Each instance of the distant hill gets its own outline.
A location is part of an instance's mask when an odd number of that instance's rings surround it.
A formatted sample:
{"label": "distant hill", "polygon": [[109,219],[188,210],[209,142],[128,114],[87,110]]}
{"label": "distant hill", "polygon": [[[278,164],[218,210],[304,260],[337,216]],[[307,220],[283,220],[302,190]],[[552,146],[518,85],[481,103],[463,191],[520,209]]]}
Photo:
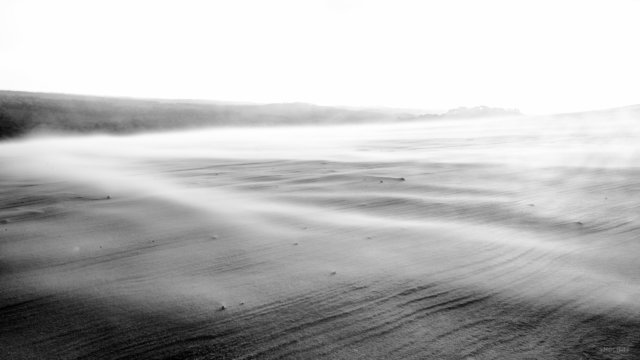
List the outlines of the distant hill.
{"label": "distant hill", "polygon": [[413,116],[414,119],[423,119],[446,118],[470,118],[491,117],[514,116],[522,116],[523,114],[517,109],[508,109],[484,106],[478,106],[474,107],[459,107],[440,114],[424,114]]}
{"label": "distant hill", "polygon": [[[396,109],[360,109],[319,106],[305,103],[250,104],[192,100],[163,100],[122,98],[6,91],[0,91],[0,139],[18,137],[34,131],[44,131],[70,133],[108,133],[123,134],[140,132],[216,126],[247,126],[302,125],[432,120],[454,118],[467,118],[523,115],[517,110],[483,106],[456,108],[440,114],[419,114]],[[586,116],[592,114],[623,114],[640,118],[640,105],[589,112],[561,114],[560,117]]]}
{"label": "distant hill", "polygon": [[152,100],[22,92],[0,91],[0,138],[8,138],[20,136],[33,131],[49,131],[79,133],[103,132],[110,133],[127,133],[213,126],[237,126],[353,123],[371,121],[391,121],[396,119],[395,115],[382,112],[363,110],[354,110],[297,103],[257,105],[249,104],[228,104],[215,102],[184,100]]}
{"label": "distant hill", "polygon": [[554,115],[559,118],[571,118],[582,117],[580,118],[589,117],[622,117],[635,119],[640,121],[640,105],[631,105],[629,106],[617,107],[598,110],[594,110],[585,112],[578,112],[562,113]]}

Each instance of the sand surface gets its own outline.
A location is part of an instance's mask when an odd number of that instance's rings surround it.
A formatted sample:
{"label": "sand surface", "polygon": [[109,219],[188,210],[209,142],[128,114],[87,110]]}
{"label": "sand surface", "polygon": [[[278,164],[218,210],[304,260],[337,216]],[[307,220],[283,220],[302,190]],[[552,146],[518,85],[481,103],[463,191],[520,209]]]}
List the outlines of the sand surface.
{"label": "sand surface", "polygon": [[444,359],[640,359],[640,128],[636,119],[599,117],[578,119],[539,118],[452,120],[401,124],[287,128],[219,129],[130,136],[43,136],[0,144],[0,359],[227,358]]}

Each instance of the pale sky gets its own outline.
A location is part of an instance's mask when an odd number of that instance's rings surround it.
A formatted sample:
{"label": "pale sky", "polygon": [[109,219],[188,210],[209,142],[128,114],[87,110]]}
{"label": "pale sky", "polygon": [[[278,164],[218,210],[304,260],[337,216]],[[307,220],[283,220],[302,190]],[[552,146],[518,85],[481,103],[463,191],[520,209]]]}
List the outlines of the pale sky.
{"label": "pale sky", "polygon": [[288,0],[168,1],[148,0],[0,0],[0,89],[141,97],[203,99],[256,102],[310,102],[315,104],[436,109],[481,105],[519,108],[528,114],[597,109],[640,103],[640,0],[486,0],[409,0],[316,1]]}

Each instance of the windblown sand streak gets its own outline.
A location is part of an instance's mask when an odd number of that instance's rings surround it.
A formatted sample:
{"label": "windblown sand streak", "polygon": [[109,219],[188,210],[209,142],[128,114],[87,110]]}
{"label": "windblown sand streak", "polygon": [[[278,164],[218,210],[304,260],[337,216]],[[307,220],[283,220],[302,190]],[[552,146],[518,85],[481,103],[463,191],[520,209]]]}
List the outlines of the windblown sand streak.
{"label": "windblown sand streak", "polygon": [[[639,193],[640,137],[633,119],[586,118],[582,119],[524,118],[491,120],[456,120],[386,125],[215,130],[116,137],[40,137],[0,144],[0,235],[0,350],[3,358],[392,358],[477,359],[628,358],[639,355],[640,333]],[[604,353],[604,346],[626,347],[630,353]]]}

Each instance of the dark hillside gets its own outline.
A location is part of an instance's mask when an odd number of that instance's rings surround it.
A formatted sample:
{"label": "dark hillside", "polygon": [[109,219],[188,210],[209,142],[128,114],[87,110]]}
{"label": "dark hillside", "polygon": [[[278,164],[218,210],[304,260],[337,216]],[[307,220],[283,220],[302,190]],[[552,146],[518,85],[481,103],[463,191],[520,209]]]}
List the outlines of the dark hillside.
{"label": "dark hillside", "polygon": [[152,131],[211,126],[239,126],[305,124],[329,124],[357,122],[391,120],[395,118],[393,115],[371,111],[343,109],[296,103],[290,104],[251,105],[241,104],[224,104],[201,101],[181,101],[134,99],[2,91],[0,95],[0,138],[9,138],[23,135],[35,130],[80,133],[102,132],[123,134],[145,131]]}

